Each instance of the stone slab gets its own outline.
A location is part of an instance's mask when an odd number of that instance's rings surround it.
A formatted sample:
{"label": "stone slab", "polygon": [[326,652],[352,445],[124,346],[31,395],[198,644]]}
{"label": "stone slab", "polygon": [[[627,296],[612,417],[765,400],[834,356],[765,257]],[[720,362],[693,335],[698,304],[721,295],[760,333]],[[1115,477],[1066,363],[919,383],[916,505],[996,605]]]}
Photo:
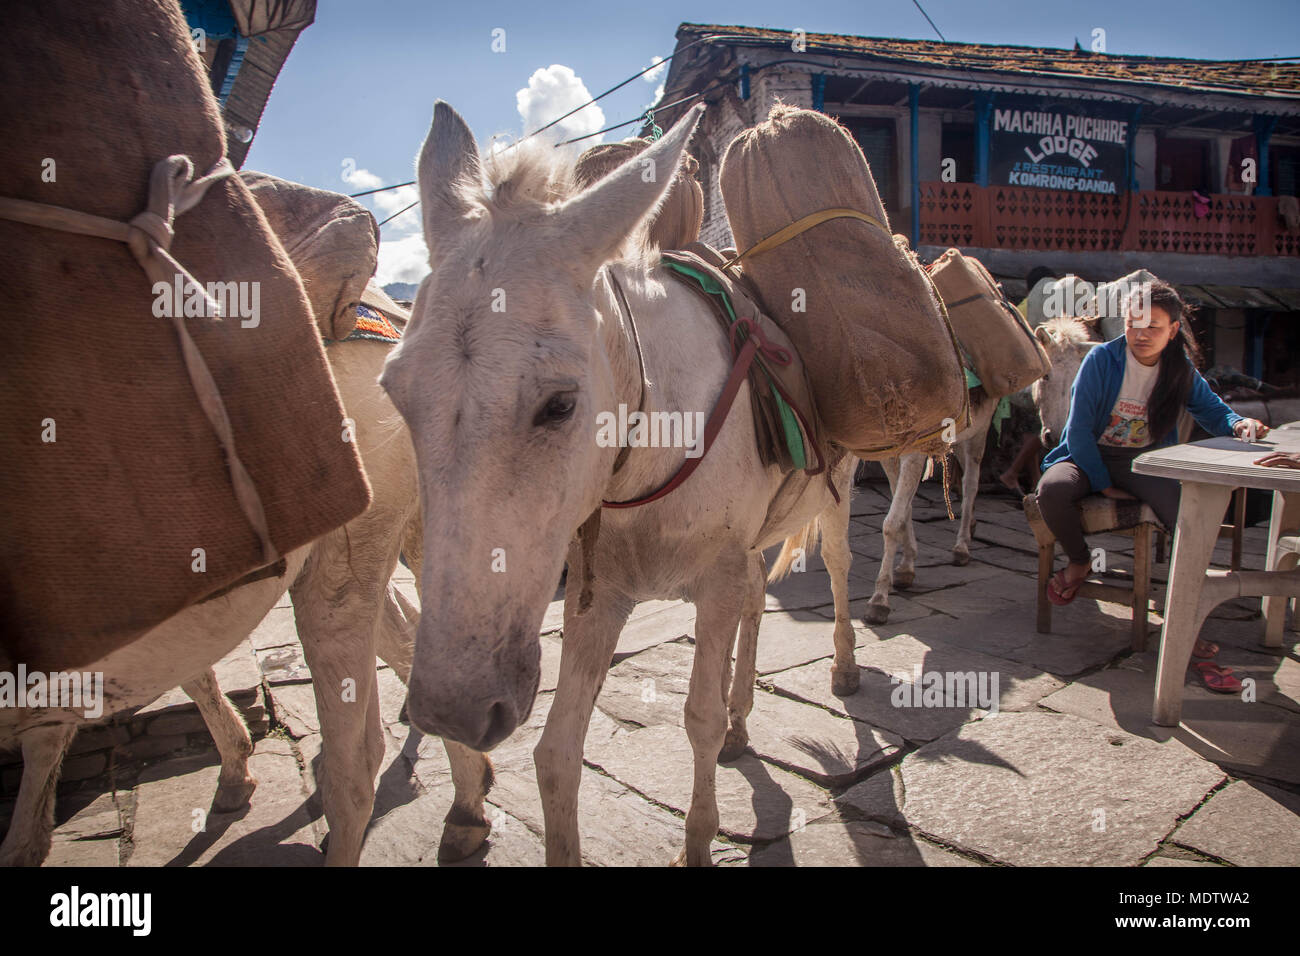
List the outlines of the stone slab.
{"label": "stone slab", "polygon": [[749,866],[843,867],[850,866],[891,867],[915,866],[922,867],[971,867],[979,864],[906,833],[898,833],[880,824],[867,821],[841,821],[828,818],[806,825],[801,829],[771,844],[755,849],[749,856]]}
{"label": "stone slab", "polygon": [[[1005,611],[1011,608],[1034,604],[1036,593],[1036,582],[1025,577],[1004,572],[961,585],[918,594],[913,599],[919,604],[955,617]],[[918,570],[918,579],[924,572]]]}
{"label": "stone slab", "polygon": [[900,737],[858,721],[836,715],[824,709],[756,689],[753,708],[746,722],[750,740],[750,751],[767,761],[828,787],[845,785],[877,766],[894,758],[905,743]]}
{"label": "stone slab", "polygon": [[609,670],[597,700],[597,707],[615,720],[644,727],[662,724],[683,726],[683,714],[694,656],[694,645],[679,641],[657,645],[625,658]]}
{"label": "stone slab", "polygon": [[910,634],[928,643],[937,642],[958,646],[1017,662],[1036,670],[1059,676],[1073,675],[1102,666],[1130,649],[1129,610],[1123,606],[1082,600],[1056,611],[1050,635],[1037,634],[1034,604],[1005,609],[996,613],[955,617],[940,615],[915,621],[892,632]]}
{"label": "stone slab", "polygon": [[[720,817],[720,831],[728,837],[746,842],[773,840],[832,811],[828,794],[816,785],[747,754],[732,763],[716,767],[716,791]],[[616,734],[612,739],[587,746],[587,762],[624,785],[674,812],[684,814],[689,808],[693,782],[693,755],[683,728],[658,726]]]}
{"label": "stone slab", "polygon": [[[259,742],[249,764],[251,773],[260,783],[250,807],[232,814],[208,813],[215,790],[219,768],[212,758],[173,758],[152,766],[143,771],[135,791],[134,848],[128,866],[200,865],[265,866],[320,865],[324,858],[316,847],[297,761],[285,741],[267,738]],[[201,819],[207,829],[196,833],[191,825]]]}
{"label": "stone slab", "polygon": [[272,609],[250,635],[250,642],[255,650],[262,650],[296,644],[298,643],[295,614],[290,604],[286,602],[283,606],[279,605]]}
{"label": "stone slab", "polygon": [[[647,801],[615,780],[588,767],[583,767],[578,797],[578,818],[582,857],[585,864],[604,866],[665,866],[671,862],[684,845],[684,819]],[[508,770],[499,773],[490,797],[492,803],[509,811],[511,816],[543,840],[545,830],[541,799],[535,777]],[[744,858],[744,850],[714,840],[713,855],[714,863],[732,863]]]}
{"label": "stone slab", "polygon": [[1039,712],[1002,714],[965,725],[957,731],[910,754],[899,767],[904,798],[900,809],[909,826],[933,839],[986,860],[1014,865],[1136,865],[1155,851],[1167,834],[1224,779],[1221,771],[1183,750],[1170,749],[1145,739],[1107,729],[1083,718]]}
{"label": "stone slab", "polygon": [[1150,722],[1157,660],[1154,651],[1126,659],[1121,666],[1111,667],[1080,679],[1041,701],[1042,706],[1056,712],[1075,715],[1155,740],[1176,740],[1205,759],[1234,772],[1292,784],[1300,784],[1300,714],[1260,701],[1247,703],[1238,696],[1212,693],[1189,674],[1184,688],[1181,724],[1178,728],[1158,727]]}
{"label": "stone slab", "polygon": [[1300,864],[1300,795],[1265,784],[1237,780],[1215,794],[1186,821],[1170,838],[1175,843],[1239,866],[1261,866],[1294,867]]}

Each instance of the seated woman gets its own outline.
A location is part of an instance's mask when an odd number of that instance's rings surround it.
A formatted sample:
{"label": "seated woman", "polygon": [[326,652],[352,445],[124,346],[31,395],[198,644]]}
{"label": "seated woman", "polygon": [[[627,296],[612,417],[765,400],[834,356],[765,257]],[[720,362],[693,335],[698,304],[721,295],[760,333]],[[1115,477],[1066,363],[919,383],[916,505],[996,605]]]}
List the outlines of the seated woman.
{"label": "seated woman", "polygon": [[[1170,284],[1158,280],[1149,284],[1149,309],[1138,309],[1139,302],[1130,300],[1124,335],[1092,349],[1083,361],[1072,388],[1070,413],[1059,445],[1045,457],[1037,497],[1043,519],[1060,543],[1070,562],[1049,581],[1048,595],[1053,604],[1064,605],[1072,601],[1090,569],[1090,552],[1083,534],[1078,500],[1095,492],[1119,499],[1139,499],[1150,506],[1166,529],[1175,529],[1181,488],[1177,480],[1136,474],[1131,471],[1132,460],[1144,451],[1177,443],[1177,422],[1185,408],[1211,436],[1243,435],[1253,427],[1257,438],[1269,432],[1264,424],[1238,415],[1213,393],[1194,365],[1201,355],[1186,321],[1187,306]],[[1198,666],[1211,689],[1231,691],[1241,686],[1230,673],[1209,664]],[[1203,660],[1214,656],[1219,648],[1199,639],[1192,655]]]}

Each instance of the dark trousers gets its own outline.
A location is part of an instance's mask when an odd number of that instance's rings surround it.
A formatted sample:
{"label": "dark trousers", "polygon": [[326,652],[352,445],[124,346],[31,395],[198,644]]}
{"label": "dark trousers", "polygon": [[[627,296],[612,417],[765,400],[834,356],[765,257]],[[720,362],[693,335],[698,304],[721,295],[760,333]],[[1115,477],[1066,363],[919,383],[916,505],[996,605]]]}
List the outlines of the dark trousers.
{"label": "dark trousers", "polygon": [[[1091,556],[1082,529],[1079,500],[1093,492],[1087,477],[1077,465],[1070,461],[1056,463],[1044,471],[1037,489],[1038,504],[1044,521],[1060,543],[1071,563],[1088,564]],[[1098,446],[1113,485],[1148,504],[1168,531],[1174,529],[1178,513],[1181,487],[1177,480],[1136,474],[1131,471],[1132,460],[1148,448],[1132,449]]]}

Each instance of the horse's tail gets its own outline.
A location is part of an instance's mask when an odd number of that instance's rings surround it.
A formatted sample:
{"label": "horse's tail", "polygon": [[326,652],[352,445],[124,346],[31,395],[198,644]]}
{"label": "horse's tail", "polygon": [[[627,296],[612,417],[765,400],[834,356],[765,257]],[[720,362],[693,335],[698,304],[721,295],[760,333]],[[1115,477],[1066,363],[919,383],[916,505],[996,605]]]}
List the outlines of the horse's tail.
{"label": "horse's tail", "polygon": [[794,561],[800,558],[806,559],[817,549],[821,535],[821,526],[820,517],[816,517],[798,532],[786,539],[778,556],[772,567],[767,579],[770,584],[782,579],[789,574]]}

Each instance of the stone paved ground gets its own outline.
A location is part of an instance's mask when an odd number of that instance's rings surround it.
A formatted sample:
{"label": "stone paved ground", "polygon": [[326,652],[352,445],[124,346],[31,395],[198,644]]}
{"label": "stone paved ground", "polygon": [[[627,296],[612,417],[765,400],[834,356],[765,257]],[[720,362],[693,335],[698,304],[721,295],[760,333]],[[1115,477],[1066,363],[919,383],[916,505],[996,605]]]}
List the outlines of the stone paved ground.
{"label": "stone paved ground", "polygon": [[[723,865],[1294,865],[1300,862],[1300,664],[1293,630],[1280,654],[1259,647],[1258,599],[1223,605],[1204,635],[1222,644],[1222,660],[1257,683],[1256,702],[1211,693],[1189,679],[1182,727],[1170,731],[1148,724],[1156,653],[1129,655],[1126,608],[1082,600],[1056,612],[1051,636],[1034,632],[1034,545],[1017,503],[991,495],[981,498],[973,561],[962,569],[949,564],[954,526],[946,520],[936,484],[929,483],[916,504],[920,553],[915,587],[894,597],[890,624],[868,629],[860,620],[880,560],[879,526],[888,503],[878,485],[858,489],[853,506],[851,587],[862,688],[843,700],[830,694],[831,598],[819,561],[771,589],[761,634],[750,752],[718,770],[721,831],[713,857]],[[219,668],[219,674],[260,735],[251,769],[260,782],[250,809],[210,816],[206,833],[193,833],[194,813],[209,807],[217,772],[215,754],[179,690],[159,701],[129,729],[117,725],[88,733],[74,757],[57,806],[59,823],[49,866],[318,865],[325,825],[315,793],[313,763],[322,747],[311,688],[286,601]],[[592,865],[653,865],[667,863],[681,846],[692,759],[681,717],[692,655],[692,607],[658,601],[639,607],[621,640],[587,737],[580,805],[583,856]],[[405,690],[390,669],[380,667],[379,682],[388,751],[363,864],[432,864],[452,788],[440,741],[423,738],[398,719]],[[530,721],[494,754],[498,780],[490,796],[494,834],[468,865],[535,865],[544,861],[541,811],[531,754],[553,697],[560,652],[559,603],[546,615],[541,692]],[[891,675],[911,676],[923,672],[973,671],[998,675],[1001,710],[893,707]],[[1113,565],[1131,561],[1131,539],[1099,538]],[[1264,530],[1249,529],[1245,565],[1263,566]],[[0,828],[5,825],[16,783],[11,766],[0,805]],[[398,583],[414,598],[409,574]],[[1215,556],[1226,566],[1226,543]]]}

